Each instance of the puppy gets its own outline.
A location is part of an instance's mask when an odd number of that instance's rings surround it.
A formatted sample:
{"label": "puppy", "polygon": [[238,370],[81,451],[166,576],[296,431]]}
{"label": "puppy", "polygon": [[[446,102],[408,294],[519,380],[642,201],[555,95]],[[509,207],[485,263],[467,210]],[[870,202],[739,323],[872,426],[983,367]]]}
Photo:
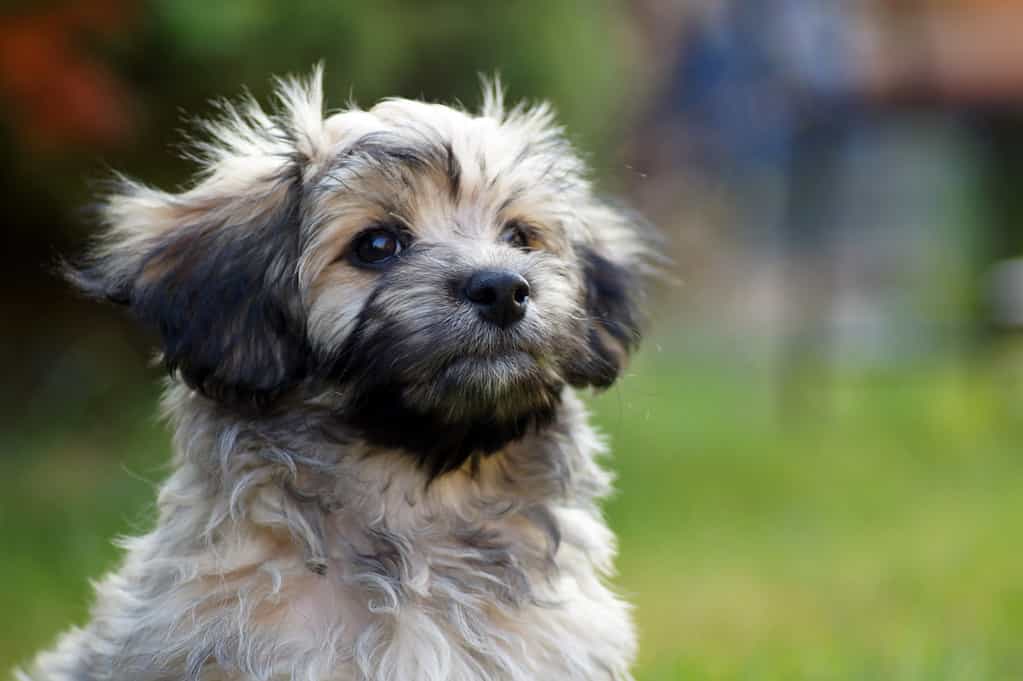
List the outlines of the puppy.
{"label": "puppy", "polygon": [[486,86],[481,114],[397,98],[323,117],[320,72],[308,81],[281,81],[276,112],[267,113],[252,101],[228,106],[195,147],[202,168],[191,189],[171,194],[124,180],[102,209],[107,230],[88,257],[67,273],[84,292],[125,307],[158,334],[169,379],[163,406],[174,432],[173,472],[160,489],[156,527],[143,536],[124,540],[124,564],[98,583],[90,622],[68,633],[19,677],[22,681],[494,681],[627,679],[637,643],[628,607],[604,582],[613,569],[614,541],[597,505],[610,490],[610,476],[595,461],[604,450],[572,388],[611,386],[639,338],[640,285],[649,267],[649,236],[633,218],[600,201],[547,106],[504,108],[499,86]]}

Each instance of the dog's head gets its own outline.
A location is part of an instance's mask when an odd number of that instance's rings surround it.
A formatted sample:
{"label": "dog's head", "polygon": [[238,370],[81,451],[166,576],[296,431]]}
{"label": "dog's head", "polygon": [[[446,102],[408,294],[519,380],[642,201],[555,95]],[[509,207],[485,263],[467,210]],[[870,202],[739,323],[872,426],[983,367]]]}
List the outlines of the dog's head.
{"label": "dog's head", "polygon": [[504,111],[498,87],[487,89],[481,115],[409,100],[386,100],[368,111],[351,109],[323,119],[318,73],[310,83],[285,82],[280,88],[281,111],[269,116],[253,103],[227,108],[224,120],[206,126],[210,140],[199,146],[203,170],[194,187],[174,195],[127,182],[104,204],[108,232],[89,260],[71,275],[87,292],[127,306],[160,334],[165,365],[192,388],[229,408],[270,410],[296,390],[331,395],[341,403],[340,416],[368,442],[412,451],[435,475],[460,465],[473,452],[491,452],[551,418],[565,385],[607,387],[614,381],[639,338],[638,310],[648,237],[630,217],[595,198],[584,167],[543,105]]}

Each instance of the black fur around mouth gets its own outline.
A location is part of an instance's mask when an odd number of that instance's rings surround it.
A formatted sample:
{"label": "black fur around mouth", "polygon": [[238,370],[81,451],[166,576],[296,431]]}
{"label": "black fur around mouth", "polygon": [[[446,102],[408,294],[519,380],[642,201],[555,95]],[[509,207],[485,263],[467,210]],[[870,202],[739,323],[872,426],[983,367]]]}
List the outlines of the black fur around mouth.
{"label": "black fur around mouth", "polygon": [[474,455],[485,456],[496,452],[508,444],[548,425],[554,420],[560,395],[552,394],[547,404],[513,416],[480,416],[452,421],[436,409],[421,411],[408,404],[405,395],[407,388],[396,383],[381,383],[361,392],[346,408],[344,416],[347,423],[359,431],[367,441],[378,446],[400,449],[411,454],[432,479],[459,468]]}

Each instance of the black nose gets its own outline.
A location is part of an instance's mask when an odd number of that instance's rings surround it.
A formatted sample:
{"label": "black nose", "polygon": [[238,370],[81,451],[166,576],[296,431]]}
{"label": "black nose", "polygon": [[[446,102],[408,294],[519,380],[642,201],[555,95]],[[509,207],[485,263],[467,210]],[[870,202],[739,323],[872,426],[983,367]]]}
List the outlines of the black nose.
{"label": "black nose", "polygon": [[507,328],[523,318],[527,309],[530,287],[525,278],[518,274],[507,270],[482,270],[474,273],[466,280],[463,290],[464,297],[475,305],[484,318],[502,328]]}

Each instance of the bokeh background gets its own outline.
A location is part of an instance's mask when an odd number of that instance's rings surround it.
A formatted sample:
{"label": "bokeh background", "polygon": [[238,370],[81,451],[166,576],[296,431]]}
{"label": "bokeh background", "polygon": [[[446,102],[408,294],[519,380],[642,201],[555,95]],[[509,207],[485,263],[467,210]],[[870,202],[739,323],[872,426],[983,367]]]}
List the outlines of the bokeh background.
{"label": "bokeh background", "polygon": [[21,662],[88,611],[89,581],[117,562],[111,536],[144,530],[151,521],[154,485],[165,475],[169,437],[155,415],[160,371],[152,366],[152,341],[115,310],[81,301],[49,271],[56,255],[77,253],[94,228],[85,217],[100,184],[115,169],[168,189],[186,182],[190,165],[173,154],[191,117],[212,113],[210,99],[250,90],[265,102],[272,74],[307,73],[318,60],[326,64],[328,100],[339,107],[351,96],[364,105],[389,94],[477,104],[479,73],[501,73],[512,98],[551,99],[605,192],[624,198],[662,227],[675,267],[652,300],[653,331],[625,380],[592,401],[597,421],[613,443],[620,493],[606,508],[621,543],[619,584],[634,602],[641,631],[640,681],[687,679],[1023,679],[1023,260],[1023,81],[1023,3],[1008,0],[657,0],[359,1],[56,0],[4,3],[0,12],[0,181],[4,216],[0,300],[0,669]]}

